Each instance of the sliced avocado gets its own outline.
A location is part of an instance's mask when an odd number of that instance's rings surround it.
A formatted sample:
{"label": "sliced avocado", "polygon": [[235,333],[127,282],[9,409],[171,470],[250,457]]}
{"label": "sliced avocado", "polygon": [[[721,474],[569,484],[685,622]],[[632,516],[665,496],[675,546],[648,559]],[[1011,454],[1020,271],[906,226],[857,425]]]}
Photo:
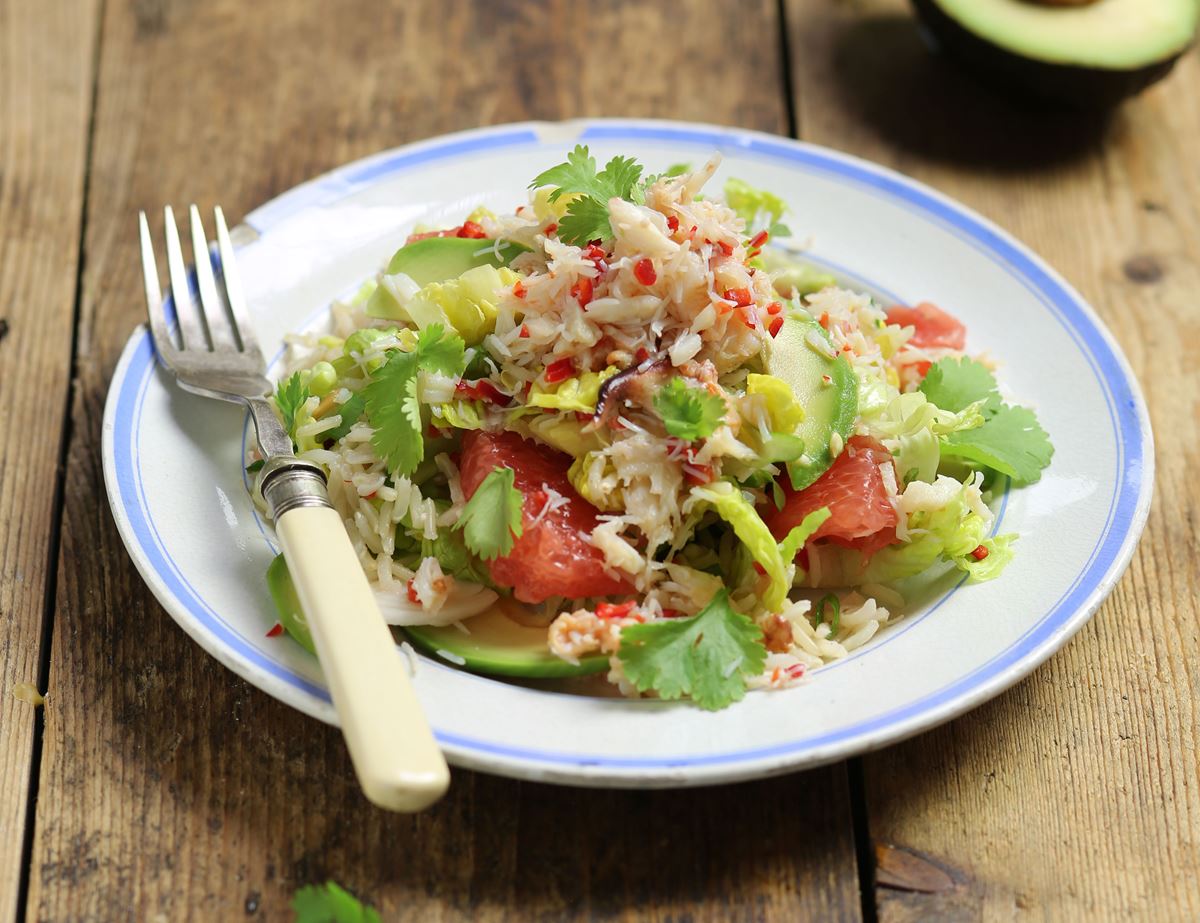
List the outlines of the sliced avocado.
{"label": "sliced avocado", "polygon": [[[410,626],[403,629],[415,647],[430,655],[477,673],[537,679],[558,678],[587,675],[608,669],[608,658],[601,654],[586,656],[576,665],[563,660],[551,653],[547,646],[547,629],[520,625],[497,608],[467,620],[462,624],[471,632],[467,634],[452,626]],[[459,664],[453,657],[461,658],[465,663]],[[442,656],[442,652],[450,654],[450,658]]]}
{"label": "sliced avocado", "polygon": [[442,238],[428,238],[408,244],[396,251],[385,270],[387,274],[405,273],[420,286],[456,278],[469,269],[480,265],[507,266],[519,253],[528,252],[528,248],[511,241],[501,241],[497,247],[494,240],[446,237]]}
{"label": "sliced avocado", "polygon": [[914,0],[914,6],[935,43],[952,57],[990,83],[1078,107],[1107,106],[1136,93],[1165,76],[1193,40],[1200,17],[1200,5],[1194,0],[1046,0]]}
{"label": "sliced avocado", "polygon": [[[452,626],[407,626],[403,630],[415,647],[434,657],[479,673],[536,679],[575,677],[601,672],[608,667],[608,658],[601,654],[586,656],[576,666],[557,657],[548,650],[546,629],[528,627],[515,622],[497,608],[468,620],[464,625],[471,632],[467,634]],[[312,638],[284,558],[279,554],[267,569],[267,583],[280,621],[289,635],[308,651],[315,654]],[[443,651],[463,659],[463,665],[439,655]]]}
{"label": "sliced avocado", "polygon": [[844,357],[833,358],[810,342],[816,337],[828,345],[828,334],[818,323],[805,315],[788,316],[772,344],[766,370],[790,386],[807,415],[795,432],[805,443],[805,452],[800,461],[789,463],[788,468],[793,488],[800,490],[814,482],[834,461],[829,442],[835,433],[844,441],[849,437],[857,412],[857,381],[854,371]]}
{"label": "sliced avocado", "polygon": [[278,554],[268,567],[266,576],[269,592],[274,602],[279,620],[288,635],[308,651],[315,655],[315,647],[284,557]]}

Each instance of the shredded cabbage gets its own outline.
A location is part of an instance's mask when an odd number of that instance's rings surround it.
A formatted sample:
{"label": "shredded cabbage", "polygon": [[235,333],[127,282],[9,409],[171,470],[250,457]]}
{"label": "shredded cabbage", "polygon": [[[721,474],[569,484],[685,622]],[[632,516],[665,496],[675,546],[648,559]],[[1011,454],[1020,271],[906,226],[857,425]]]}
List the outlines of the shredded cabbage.
{"label": "shredded cabbage", "polygon": [[745,222],[747,229],[772,225],[780,220],[788,208],[782,199],[771,192],[755,187],[737,178],[731,178],[725,184],[724,191],[726,202]]}
{"label": "shredded cabbage", "polygon": [[460,400],[436,405],[444,421],[454,428],[468,430],[476,430],[483,428],[483,403],[479,401],[472,401]]}
{"label": "shredded cabbage", "polygon": [[897,469],[904,482],[919,481],[932,482],[937,476],[941,455],[938,437],[945,434],[971,429],[982,425],[983,417],[978,403],[972,404],[959,413],[942,410],[932,403],[920,392],[897,394],[880,409],[876,393],[871,389],[865,410],[860,403],[860,412],[869,434],[878,437],[895,457]]}
{"label": "shredded cabbage", "polygon": [[590,414],[594,413],[602,383],[617,374],[620,370],[613,365],[600,372],[586,372],[579,376],[567,379],[549,389],[540,382],[535,382],[526,401],[527,406],[541,407],[561,411],[571,411]]}
{"label": "shredded cabbage", "polygon": [[761,395],[765,401],[773,432],[789,435],[794,433],[797,427],[805,418],[805,410],[797,400],[791,387],[785,382],[775,376],[751,373],[746,378],[746,393],[750,395]]}
{"label": "shredded cabbage", "polygon": [[751,556],[765,570],[770,582],[762,597],[763,605],[770,611],[780,611],[791,583],[791,579],[779,546],[750,501],[732,484],[726,481],[720,481],[692,488],[690,495],[683,508],[685,515],[698,504],[709,503],[719,516],[728,523]]}
{"label": "shredded cabbage", "polygon": [[401,283],[391,284],[404,274],[383,277],[381,286],[368,306],[368,314],[410,322],[423,329],[439,323],[458,332],[467,345],[476,345],[494,331],[497,312],[496,303],[504,290],[511,287],[520,277],[506,266],[499,268],[485,264],[467,270],[455,279],[427,284],[414,293]]}
{"label": "shredded cabbage", "polygon": [[[993,515],[982,502],[978,475],[965,484],[943,474],[932,483],[912,482],[900,498],[901,513],[906,516],[906,531],[911,541],[886,547],[872,557],[864,573],[863,582],[885,582],[915,575],[941,561],[947,559],[977,582],[996,577],[1012,557],[1011,545],[1016,535],[987,537],[993,521]],[[976,560],[972,553],[982,546],[988,552],[982,560]]]}

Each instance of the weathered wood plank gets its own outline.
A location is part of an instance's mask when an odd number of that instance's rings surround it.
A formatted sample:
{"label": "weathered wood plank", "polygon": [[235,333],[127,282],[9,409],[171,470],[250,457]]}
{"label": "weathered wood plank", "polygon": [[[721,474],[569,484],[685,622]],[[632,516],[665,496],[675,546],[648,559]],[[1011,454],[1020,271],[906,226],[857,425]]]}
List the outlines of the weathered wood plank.
{"label": "weathered wood plank", "polygon": [[0,1],[0,430],[6,437],[0,441],[0,921],[16,914],[35,728],[35,708],[12,695],[16,683],[38,684],[51,541],[58,516],[56,489],[70,372],[71,338],[95,45],[95,3],[42,8],[15,0]]}
{"label": "weathered wood plank", "polygon": [[297,182],[356,156],[437,132],[520,118],[612,113],[710,119],[770,130],[785,129],[773,3],[601,4],[392,3],[387,9],[352,4],[111,2],[104,26],[86,254],[75,436],[70,451],[52,675],[59,702],[48,721],[30,904],[31,919],[289,919],[287,903],[296,886],[332,877],[370,899],[391,919],[557,920],[569,915],[628,920],[858,919],[860,909],[845,771],[841,766],[795,778],[709,791],[622,793],[559,789],[458,772],[446,802],[419,818],[388,816],[366,806],[358,792],[339,736],[248,687],[199,651],[154,603],[129,562],[104,507],[98,451],[102,400],[118,351],[141,312],[133,217],[137,207],[220,201],[233,216]]}
{"label": "weathered wood plank", "polygon": [[[922,879],[955,884],[916,892],[881,886],[876,893],[881,921],[1031,917],[1056,919],[1200,919],[1200,813],[1196,737],[1200,681],[1198,542],[1200,373],[1193,352],[1200,335],[1195,299],[1200,287],[1200,61],[1191,54],[1169,80],[1109,118],[1031,111],[998,98],[926,53],[900,0],[874,0],[834,5],[817,0],[788,0],[800,130],[805,138],[896,166],[981,210],[1039,250],[1089,297],[1121,342],[1145,388],[1157,434],[1158,494],[1145,538],[1128,573],[1092,622],[1061,654],[1012,691],[944,728],[864,760],[869,820],[875,842],[914,850],[934,865]],[[884,853],[889,882],[898,874],[895,854]]]}

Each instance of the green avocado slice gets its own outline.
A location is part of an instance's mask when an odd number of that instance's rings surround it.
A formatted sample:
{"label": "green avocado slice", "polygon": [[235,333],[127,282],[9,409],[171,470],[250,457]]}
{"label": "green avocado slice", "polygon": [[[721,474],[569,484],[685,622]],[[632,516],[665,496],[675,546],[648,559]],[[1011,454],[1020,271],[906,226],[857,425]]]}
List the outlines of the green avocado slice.
{"label": "green avocado slice", "polygon": [[768,372],[788,384],[807,414],[795,433],[804,441],[805,452],[801,459],[788,465],[793,488],[799,490],[810,485],[832,464],[834,457],[829,444],[835,432],[844,442],[849,436],[857,414],[857,377],[845,357],[833,358],[813,345],[812,338],[828,344],[828,333],[815,321],[805,315],[794,314],[788,317],[772,343],[767,365]]}
{"label": "green avocado slice", "polygon": [[315,647],[284,557],[281,553],[273,559],[267,570],[266,577],[269,591],[276,608],[279,620],[288,634],[305,649],[315,655]]}
{"label": "green avocado slice", "polygon": [[[478,673],[535,679],[563,678],[598,673],[608,668],[608,658],[602,654],[588,655],[578,665],[562,660],[550,652],[547,646],[547,629],[519,625],[497,608],[462,622],[471,633],[467,634],[452,626],[408,626],[403,630],[415,647],[441,660]],[[465,663],[459,664],[453,657],[461,658]],[[443,652],[450,654],[450,658],[442,656]]]}
{"label": "green avocado slice", "polygon": [[[547,647],[547,629],[526,627],[514,621],[496,608],[464,622],[469,634],[452,626],[406,626],[403,631],[415,647],[434,657],[478,673],[535,679],[563,678],[588,675],[608,669],[608,658],[602,654],[587,655],[576,665],[554,656]],[[308,651],[315,654],[315,648],[283,555],[278,555],[267,568],[267,583],[280,621],[289,635]],[[440,655],[442,651],[462,659],[464,664]]]}
{"label": "green avocado slice", "polygon": [[501,241],[497,246],[493,240],[484,239],[447,237],[443,238],[428,238],[408,244],[396,251],[387,266],[386,273],[390,275],[405,273],[421,286],[456,278],[468,270],[480,265],[507,266],[519,253],[528,252],[528,248],[511,241]]}

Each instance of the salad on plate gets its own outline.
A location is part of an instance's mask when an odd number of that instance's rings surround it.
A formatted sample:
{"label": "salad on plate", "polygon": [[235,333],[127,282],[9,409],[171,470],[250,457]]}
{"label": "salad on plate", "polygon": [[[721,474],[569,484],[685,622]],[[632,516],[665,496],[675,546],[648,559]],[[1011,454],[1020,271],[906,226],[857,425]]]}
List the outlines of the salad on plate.
{"label": "salad on plate", "polygon": [[[417,229],[377,276],[332,310],[324,329],[289,336],[288,367],[273,400],[299,454],[327,471],[329,490],[388,621],[431,657],[477,672],[536,681],[597,674],[625,695],[688,698],[704,709],[722,709],[756,688],[781,689],[863,645],[905,613],[907,580],[953,572],[975,582],[997,577],[1014,554],[1015,535],[994,533],[993,491],[1036,481],[1054,451],[1032,412],[1003,398],[989,359],[966,355],[966,327],[934,304],[888,305],[840,286],[791,246],[782,199],[733,177],[719,195],[707,191],[720,159],[650,175],[633,158],[613,157],[601,168],[585,146],[532,179],[528,200],[503,216],[480,207],[453,228]],[[313,646],[281,556],[267,570],[281,630],[312,651]]]}

